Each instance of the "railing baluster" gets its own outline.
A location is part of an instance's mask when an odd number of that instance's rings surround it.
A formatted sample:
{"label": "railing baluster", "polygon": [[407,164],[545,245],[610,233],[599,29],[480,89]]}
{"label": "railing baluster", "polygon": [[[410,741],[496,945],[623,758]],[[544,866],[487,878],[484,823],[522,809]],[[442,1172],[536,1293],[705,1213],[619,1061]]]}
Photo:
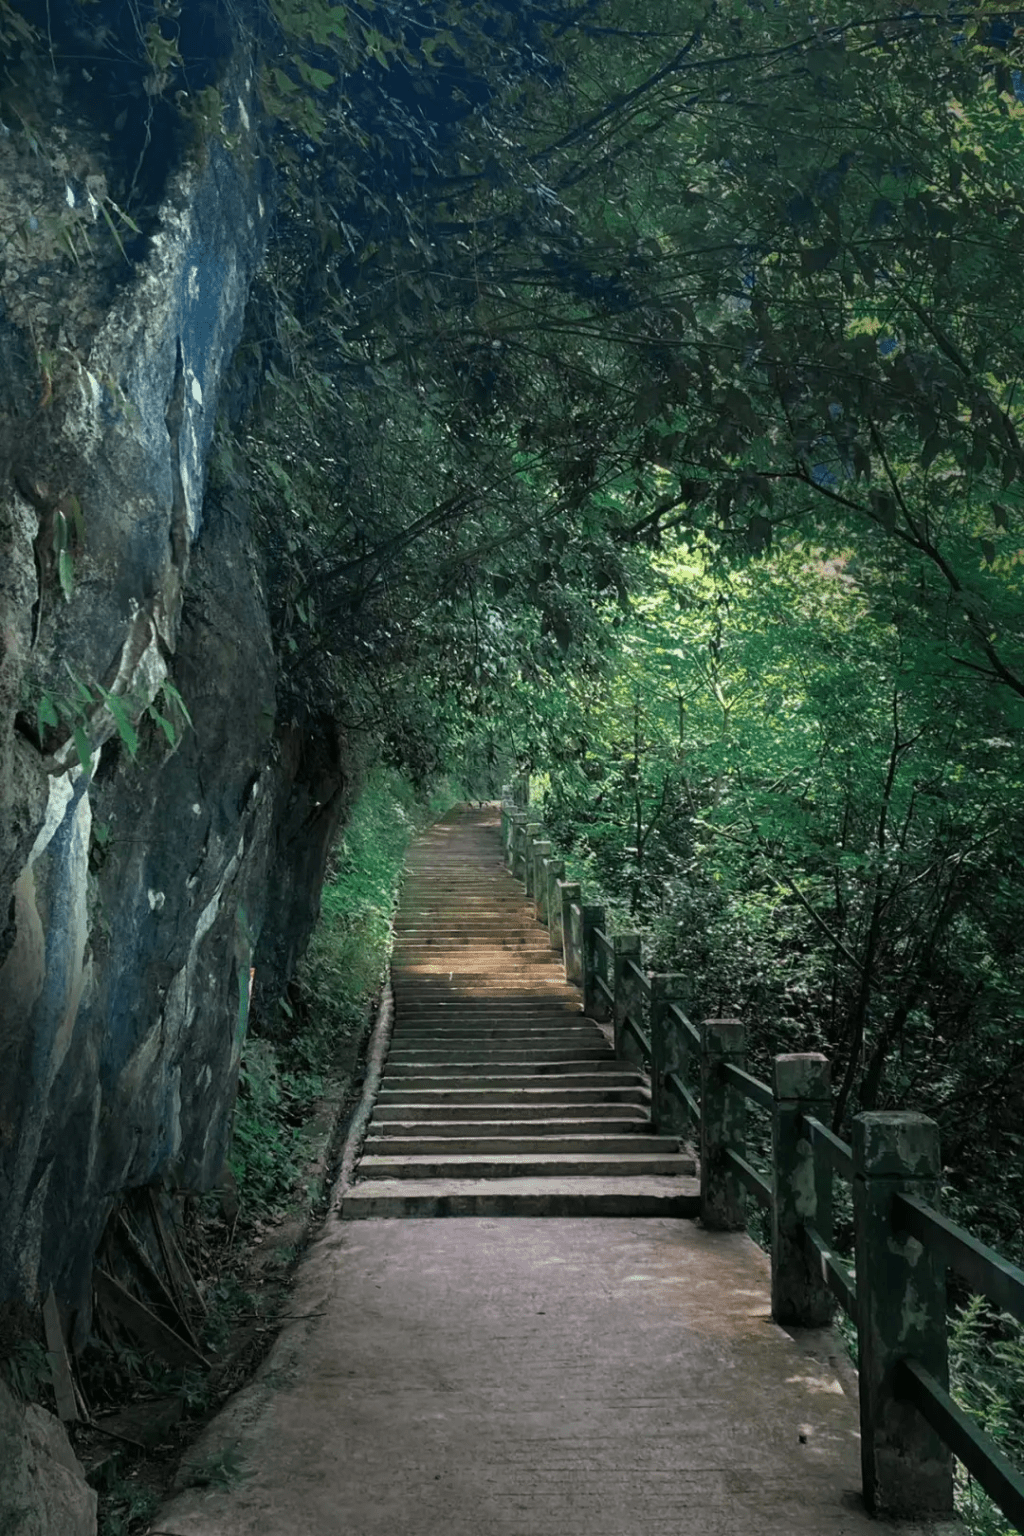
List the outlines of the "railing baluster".
{"label": "railing baluster", "polygon": [[533,890],[536,919],[542,923],[547,921],[546,903],[547,885],[543,862],[551,855],[552,847],[550,840],[543,838],[534,841],[532,858],[533,866]]}
{"label": "railing baluster", "polygon": [[615,1049],[617,1057],[639,1066],[643,1065],[642,1052],[634,1037],[624,1027],[626,1016],[631,1015],[642,1028],[642,994],[639,982],[627,962],[632,961],[638,966],[641,958],[641,939],[639,934],[620,934],[613,937],[612,985],[614,996],[613,1017]]}
{"label": "railing baluster", "polygon": [[547,858],[544,863],[544,880],[546,896],[546,911],[549,934],[549,943],[552,950],[559,952],[563,950],[563,908],[559,888],[565,873],[564,861],[556,858]]}
{"label": "railing baluster", "polygon": [[853,1122],[854,1199],[859,1355],[862,1477],[865,1499],[871,1512],[899,1518],[948,1513],[953,1509],[952,1455],[914,1406],[896,1396],[896,1364],[902,1357],[916,1360],[944,1389],[948,1389],[945,1265],[915,1238],[895,1229],[892,1198],[898,1193],[912,1195],[938,1207],[941,1171],[938,1128],[927,1116],[908,1112],[860,1113]]}
{"label": "railing baluster", "polygon": [[581,905],[581,944],[583,1011],[586,1015],[597,1020],[607,1020],[611,1014],[608,1002],[598,983],[599,979],[606,979],[605,955],[603,946],[598,942],[597,935],[604,925],[604,907],[599,905]]}
{"label": "railing baluster", "polygon": [[684,1108],[666,1083],[669,1072],[678,1071],[684,1077],[688,1054],[683,1037],[670,1011],[673,1004],[682,1004],[686,994],[686,977],[677,973],[651,976],[650,1031],[652,1050],[651,1075],[653,1129],[660,1134],[679,1134],[692,1138],[695,1129]]}
{"label": "railing baluster", "polygon": [[528,898],[533,895],[534,860],[533,855],[534,841],[542,836],[543,832],[542,823],[535,821],[527,821],[525,830],[523,870],[522,878],[524,882],[525,894]]}
{"label": "railing baluster", "polygon": [[582,988],[582,959],[581,944],[574,927],[573,916],[573,907],[579,908],[581,900],[581,887],[579,883],[559,880],[558,887],[562,915],[563,959],[565,979],[567,983],[574,983]]}
{"label": "railing baluster", "polygon": [[830,1081],[828,1060],[819,1053],[777,1055],[774,1060],[772,1145],[773,1149],[772,1315],[779,1324],[814,1327],[831,1322],[834,1298],[804,1241],[803,1228],[811,1225],[827,1242],[831,1235],[831,1168],[824,1158],[815,1159],[812,1145],[800,1122],[804,1114],[827,1118],[830,1112]]}
{"label": "railing baluster", "polygon": [[701,1026],[701,1147],[700,1151],[701,1219],[706,1227],[721,1230],[742,1230],[745,1226],[745,1194],[734,1172],[729,1169],[724,1157],[727,1147],[743,1156],[745,1149],[746,1101],[742,1091],[727,1080],[723,1069],[728,1062],[743,1068],[745,1064],[745,1030],[741,1021],[730,1019],[708,1019]]}

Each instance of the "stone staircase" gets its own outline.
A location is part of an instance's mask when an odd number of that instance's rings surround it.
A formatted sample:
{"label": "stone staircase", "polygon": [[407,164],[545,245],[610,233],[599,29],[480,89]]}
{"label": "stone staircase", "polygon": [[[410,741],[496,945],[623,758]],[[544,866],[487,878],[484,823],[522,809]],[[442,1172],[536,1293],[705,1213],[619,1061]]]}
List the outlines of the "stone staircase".
{"label": "stone staircase", "polygon": [[396,1018],[384,1074],[354,1182],[342,1199],[341,1216],[564,1215],[693,1216],[698,1209],[695,1163],[674,1138],[654,1136],[650,1123],[650,1091],[642,1072],[616,1058],[607,1033],[580,1013],[580,993],[564,981],[561,965],[529,903],[502,863],[496,808],[453,811],[410,848],[399,910],[392,970]]}

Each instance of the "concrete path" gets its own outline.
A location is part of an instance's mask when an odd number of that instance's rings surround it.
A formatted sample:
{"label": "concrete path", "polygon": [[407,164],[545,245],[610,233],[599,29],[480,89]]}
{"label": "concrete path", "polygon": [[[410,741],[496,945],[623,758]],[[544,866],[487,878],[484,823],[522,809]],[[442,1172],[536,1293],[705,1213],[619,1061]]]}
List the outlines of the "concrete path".
{"label": "concrete path", "polygon": [[153,1522],[159,1536],[604,1536],[871,1536],[912,1529],[870,1520],[860,1507],[856,1409],[829,1362],[838,1348],[828,1333],[808,1335],[801,1347],[770,1321],[768,1261],[744,1235],[708,1233],[689,1220],[662,1218],[465,1218],[345,1222],[334,1216],[302,1265],[289,1321],[259,1376],[215,1422],[181,1474],[209,1485],[185,1488]]}

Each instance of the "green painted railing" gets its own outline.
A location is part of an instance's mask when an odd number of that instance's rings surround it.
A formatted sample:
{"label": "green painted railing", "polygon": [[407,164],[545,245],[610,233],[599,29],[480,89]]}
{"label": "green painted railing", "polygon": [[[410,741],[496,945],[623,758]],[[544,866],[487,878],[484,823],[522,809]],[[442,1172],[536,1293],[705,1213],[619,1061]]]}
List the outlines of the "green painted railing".
{"label": "green painted railing", "polygon": [[[535,899],[538,918],[547,924],[553,949],[563,954],[566,979],[582,987],[584,1013],[613,1025],[617,1055],[650,1071],[653,1128],[692,1139],[700,1152],[701,1220],[711,1229],[744,1229],[748,1194],[771,1212],[772,1314],[784,1326],[822,1326],[830,1321],[836,1301],[857,1326],[862,1468],[865,1500],[873,1512],[907,1519],[947,1514],[953,1509],[952,1456],[958,1457],[1015,1527],[1024,1533],[1024,1477],[948,1395],[946,1269],[1019,1320],[1024,1322],[1024,1272],[940,1214],[939,1128],[928,1117],[910,1112],[866,1113],[854,1117],[852,1145],[832,1132],[829,1061],[818,1053],[778,1055],[770,1085],[746,1071],[744,1025],[733,1018],[691,1022],[683,1010],[685,977],[645,973],[639,935],[607,935],[603,907],[584,904],[579,885],[564,880],[564,866],[531,809],[523,780],[503,797],[501,823],[506,865]],[[832,1178],[853,1186],[855,1276],[831,1249]],[[747,1158],[746,1114],[749,1103],[771,1115],[771,1167],[763,1174]]]}

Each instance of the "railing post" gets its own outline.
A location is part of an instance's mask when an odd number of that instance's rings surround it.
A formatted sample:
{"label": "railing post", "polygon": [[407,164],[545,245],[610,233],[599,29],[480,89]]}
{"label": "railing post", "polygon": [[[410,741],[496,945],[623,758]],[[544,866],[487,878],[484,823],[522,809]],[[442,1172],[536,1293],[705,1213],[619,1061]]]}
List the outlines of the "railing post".
{"label": "railing post", "polygon": [[652,1049],[651,1074],[652,1109],[651,1114],[653,1130],[661,1134],[685,1133],[692,1136],[693,1129],[684,1109],[665,1084],[668,1073],[685,1068],[685,1053],[682,1049],[678,1031],[668,1011],[672,1004],[682,1004],[685,994],[685,977],[680,973],[652,975],[649,1024]]}
{"label": "railing post", "polygon": [[605,913],[602,905],[582,905],[581,910],[581,981],[583,993],[583,1014],[598,1020],[607,1020],[610,1011],[604,994],[597,984],[596,977],[604,975],[603,955],[599,956],[595,930],[603,928]]}
{"label": "railing post", "polygon": [[544,861],[551,855],[552,845],[548,839],[534,840],[532,852],[533,876],[532,882],[536,919],[541,922],[546,922],[546,900],[547,884],[544,871]]}
{"label": "railing post", "polygon": [[642,991],[639,981],[629,966],[630,961],[639,966],[641,961],[641,937],[637,934],[620,934],[613,937],[612,974],[614,1043],[616,1056],[635,1065],[642,1065],[643,1057],[641,1049],[635,1038],[624,1029],[626,1015],[631,1016],[642,1026]]}
{"label": "railing post", "polygon": [[533,848],[534,840],[539,838],[543,832],[542,823],[535,821],[527,821],[525,828],[524,845],[524,867],[523,872],[524,892],[527,897],[533,895],[533,877],[534,871]]}
{"label": "railing post", "polygon": [[582,941],[574,932],[572,913],[572,906],[581,904],[581,887],[579,883],[558,880],[558,890],[562,916],[563,956],[565,978],[567,983],[574,983],[582,987]]}
{"label": "railing post", "polygon": [[522,856],[523,843],[527,813],[521,810],[516,810],[511,814],[508,853],[508,868],[514,878],[518,878],[518,872]]}
{"label": "railing post", "polygon": [[561,898],[559,892],[559,882],[563,879],[565,871],[564,860],[549,858],[544,863],[544,883],[546,895],[546,914],[548,923],[550,948],[557,952],[563,949],[562,929],[563,915]]}
{"label": "railing post", "polygon": [[743,1187],[723,1159],[726,1149],[731,1148],[742,1155],[745,1148],[746,1100],[742,1090],[734,1086],[725,1078],[723,1069],[728,1062],[745,1068],[745,1030],[741,1021],[728,1019],[708,1019],[701,1025],[701,1139],[700,1162],[701,1190],[701,1219],[706,1227],[719,1230],[736,1230],[745,1228],[745,1201]]}
{"label": "railing post", "polygon": [[831,1165],[822,1157],[816,1159],[809,1138],[800,1128],[801,1115],[809,1115],[828,1123],[831,1112],[829,1062],[821,1053],[782,1054],[774,1058],[773,1085],[773,1200],[771,1260],[772,1274],[772,1315],[777,1323],[806,1327],[824,1326],[832,1320],[833,1297],[821,1274],[819,1262],[809,1253],[803,1237],[803,1227],[810,1224],[828,1241],[831,1235]]}
{"label": "railing post", "polygon": [[530,775],[520,773],[515,776],[512,787],[514,800],[516,807],[525,811],[529,804]]}
{"label": "railing post", "polygon": [[941,1169],[938,1126],[925,1115],[908,1112],[872,1112],[858,1115],[853,1121],[854,1203],[862,1472],[864,1498],[871,1512],[901,1518],[947,1513],[953,1509],[952,1455],[914,1407],[898,1399],[893,1386],[897,1360],[913,1357],[945,1388],[948,1384],[945,1265],[917,1240],[899,1232],[892,1218],[893,1195],[907,1193],[938,1207]]}

